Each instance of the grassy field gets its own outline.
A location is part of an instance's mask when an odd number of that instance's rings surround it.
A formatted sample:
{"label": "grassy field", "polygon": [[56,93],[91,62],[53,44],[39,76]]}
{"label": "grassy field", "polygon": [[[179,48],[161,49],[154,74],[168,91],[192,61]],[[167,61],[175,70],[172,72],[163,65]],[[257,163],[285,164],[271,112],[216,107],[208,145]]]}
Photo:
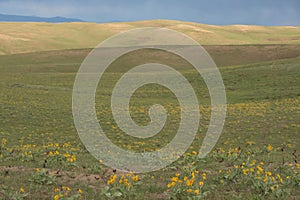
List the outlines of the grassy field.
{"label": "grassy field", "polygon": [[[147,174],[134,175],[129,174],[122,177],[122,173],[116,171],[116,177],[110,176],[115,173],[90,156],[80,141],[74,127],[71,107],[72,88],[76,73],[81,63],[90,50],[86,49],[42,52],[0,56],[1,93],[0,104],[1,108],[0,135],[1,146],[0,153],[0,182],[1,188],[0,199],[48,199],[60,197],[60,199],[102,199],[114,195],[113,199],[121,195],[121,199],[164,199],[172,197],[183,197],[215,199],[237,199],[241,198],[258,199],[269,199],[280,198],[299,199],[299,152],[300,84],[300,59],[295,51],[299,51],[299,47],[295,45],[259,46],[205,46],[217,62],[225,84],[228,101],[228,112],[224,130],[216,147],[205,159],[199,160],[193,153],[198,150],[210,118],[209,96],[203,80],[183,61],[164,52],[140,51],[122,58],[109,68],[103,81],[99,86],[98,97],[107,95],[114,83],[130,65],[141,62],[131,56],[155,59],[170,57],[169,64],[184,74],[194,87],[199,99],[202,117],[198,134],[190,150],[177,162],[163,170]],[[140,124],[146,124],[149,120],[146,112],[149,105],[159,102],[171,112],[165,129],[153,138],[142,140],[127,137],[117,128],[112,119],[109,102],[96,100],[97,115],[109,138],[123,148],[135,151],[152,151],[165,145],[176,133],[179,117],[178,101],[167,90],[156,85],[139,89],[132,98],[131,110],[133,119]],[[129,180],[130,187],[123,184],[125,179]],[[239,51],[248,56],[239,58]],[[269,54],[276,49],[277,54]],[[118,67],[121,63],[123,67],[121,71]],[[101,84],[108,86],[101,89]]]}
{"label": "grassy field", "polygon": [[[89,154],[80,140],[75,129],[72,114],[72,89],[76,74],[81,63],[91,49],[60,50],[4,55],[0,56],[0,110],[0,199],[162,199],[299,199],[300,175],[299,153],[300,109],[300,46],[296,36],[298,28],[231,26],[219,27],[189,23],[182,27],[181,22],[157,21],[155,25],[184,30],[193,37],[200,37],[199,33],[210,34],[201,29],[225,34],[228,40],[219,39],[224,42],[204,46],[216,62],[223,78],[227,95],[228,111],[224,129],[215,149],[205,159],[200,159],[196,156],[208,126],[210,117],[210,98],[204,82],[191,66],[180,58],[163,51],[143,50],[122,57],[111,65],[98,87],[96,101],[96,109],[99,122],[110,139],[122,148],[138,152],[145,151],[153,151],[166,145],[176,134],[180,118],[178,102],[172,93],[156,84],[141,88],[132,96],[130,109],[132,117],[138,124],[145,125],[150,121],[147,112],[150,105],[157,103],[163,104],[169,114],[165,127],[159,134],[148,139],[138,139],[126,136],[117,126],[112,117],[108,98],[113,86],[123,73],[134,65],[147,61],[160,60],[180,71],[189,80],[195,91],[200,102],[201,122],[196,138],[189,150],[176,162],[162,170],[146,174],[121,173],[108,168]],[[82,44],[70,42],[69,47],[63,40],[57,43],[57,47],[52,46],[52,38],[46,44],[42,39],[37,41],[46,46],[27,46],[9,45],[5,53],[67,48],[93,47],[96,41],[116,32],[146,25],[151,22],[134,22],[110,24],[60,24],[52,25],[29,23],[23,26],[45,26],[44,32],[59,26],[67,39],[67,30],[79,31],[86,25],[85,33],[77,38],[87,38]],[[96,34],[95,30],[106,30],[106,26],[112,26],[111,31],[90,41],[85,34]],[[0,26],[17,27],[11,23],[1,23]],[[287,38],[294,40],[270,40],[266,38]],[[196,26],[199,32],[193,33],[190,26]],[[228,32],[232,31],[233,42],[231,42]],[[46,38],[41,33],[32,33]],[[243,35],[243,30],[251,33]],[[262,28],[265,34],[258,33]],[[205,44],[214,43],[212,39]]]}

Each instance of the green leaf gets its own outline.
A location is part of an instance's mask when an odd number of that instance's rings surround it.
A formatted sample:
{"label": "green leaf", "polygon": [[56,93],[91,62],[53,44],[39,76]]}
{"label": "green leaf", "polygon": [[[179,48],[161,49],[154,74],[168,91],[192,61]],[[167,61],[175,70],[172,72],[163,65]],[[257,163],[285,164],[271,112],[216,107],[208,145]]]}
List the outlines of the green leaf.
{"label": "green leaf", "polygon": [[113,197],[121,197],[122,195],[123,194],[119,191],[116,191],[113,195]]}

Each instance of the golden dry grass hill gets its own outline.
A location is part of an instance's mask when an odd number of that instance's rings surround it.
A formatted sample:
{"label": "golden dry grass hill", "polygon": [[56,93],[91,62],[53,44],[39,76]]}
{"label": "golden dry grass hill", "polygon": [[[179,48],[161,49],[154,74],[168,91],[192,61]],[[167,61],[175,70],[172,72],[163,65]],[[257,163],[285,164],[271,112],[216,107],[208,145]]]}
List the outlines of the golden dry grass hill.
{"label": "golden dry grass hill", "polygon": [[120,32],[136,28],[147,27],[163,27],[175,30],[186,34],[196,40],[202,45],[225,45],[282,44],[300,44],[300,27],[290,26],[282,27],[276,27],[240,25],[217,26],[213,25],[208,25],[189,22],[166,20],[152,20],[148,21],[128,22],[106,23],[103,24],[78,22],[70,23],[42,23],[6,22],[0,23],[0,54],[10,54],[30,52],[53,50],[70,49],[93,48],[100,42],[112,35]]}

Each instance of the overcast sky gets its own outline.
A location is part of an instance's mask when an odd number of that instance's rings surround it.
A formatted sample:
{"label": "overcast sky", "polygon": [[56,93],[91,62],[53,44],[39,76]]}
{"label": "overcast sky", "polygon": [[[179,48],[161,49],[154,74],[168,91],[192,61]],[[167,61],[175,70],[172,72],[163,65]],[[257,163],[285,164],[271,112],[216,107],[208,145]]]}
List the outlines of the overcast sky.
{"label": "overcast sky", "polygon": [[30,15],[46,17],[60,16],[67,17],[78,18],[87,21],[99,22],[120,21],[130,21],[154,19],[170,19],[197,22],[207,24],[246,24],[269,25],[300,25],[300,0],[104,0],[79,0],[81,1],[72,0],[0,0],[0,13],[22,15]]}

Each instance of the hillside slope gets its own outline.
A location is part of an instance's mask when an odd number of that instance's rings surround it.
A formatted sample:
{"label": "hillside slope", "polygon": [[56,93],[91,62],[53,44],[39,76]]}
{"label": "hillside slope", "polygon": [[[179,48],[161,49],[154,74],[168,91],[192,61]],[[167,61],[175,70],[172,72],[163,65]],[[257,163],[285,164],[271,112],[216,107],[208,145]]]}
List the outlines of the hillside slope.
{"label": "hillside slope", "polygon": [[167,20],[151,20],[149,21],[127,22],[107,23],[103,24],[79,22],[54,24],[49,23],[23,22],[4,22],[0,23],[0,54],[9,54],[29,52],[52,50],[88,48],[92,48],[102,41],[116,33],[136,28],[145,27],[164,27],[179,31],[188,35],[203,45],[239,45],[262,44],[300,44],[300,27],[288,26],[290,27],[276,27],[256,26],[240,25],[220,26],[208,25],[186,22]]}

